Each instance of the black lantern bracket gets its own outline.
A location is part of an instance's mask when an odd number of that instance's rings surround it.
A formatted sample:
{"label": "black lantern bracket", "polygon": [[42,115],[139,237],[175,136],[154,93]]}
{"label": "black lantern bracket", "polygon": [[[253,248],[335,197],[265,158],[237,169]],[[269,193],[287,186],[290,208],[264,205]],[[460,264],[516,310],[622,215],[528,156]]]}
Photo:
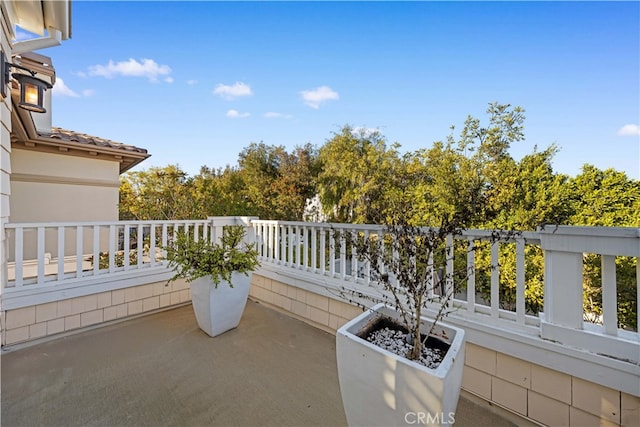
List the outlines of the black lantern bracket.
{"label": "black lantern bracket", "polygon": [[0,92],[3,97],[7,97],[6,86],[10,81],[11,75],[10,68],[15,68],[26,71],[31,75],[21,74],[23,73],[14,73],[13,76],[19,82],[21,87],[20,96],[20,101],[19,106],[24,109],[40,113],[46,112],[43,106],[44,100],[44,91],[53,87],[50,83],[35,77],[36,72],[20,65],[11,63],[7,61],[4,52],[0,52]]}

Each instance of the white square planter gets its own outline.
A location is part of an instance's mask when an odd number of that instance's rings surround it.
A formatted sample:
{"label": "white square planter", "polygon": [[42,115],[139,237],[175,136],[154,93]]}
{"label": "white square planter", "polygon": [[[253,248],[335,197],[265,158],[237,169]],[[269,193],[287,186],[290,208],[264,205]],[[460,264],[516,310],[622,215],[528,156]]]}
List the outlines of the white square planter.
{"label": "white square planter", "polygon": [[192,304],[198,325],[204,332],[213,337],[223,333],[238,326],[244,310],[249,293],[251,274],[247,275],[235,272],[232,275],[233,289],[225,280],[216,285],[208,276],[199,278],[190,283]]}
{"label": "white square planter", "polygon": [[[363,327],[382,314],[395,319],[399,318],[396,311],[380,304],[347,323],[337,331],[336,344],[338,373],[343,403],[349,426],[449,425],[453,424],[462,381],[465,337],[462,329],[439,322],[432,336],[436,336],[450,345],[448,352],[438,368],[432,369],[383,349],[357,336]],[[428,333],[429,319],[423,318],[424,327],[423,332]]]}

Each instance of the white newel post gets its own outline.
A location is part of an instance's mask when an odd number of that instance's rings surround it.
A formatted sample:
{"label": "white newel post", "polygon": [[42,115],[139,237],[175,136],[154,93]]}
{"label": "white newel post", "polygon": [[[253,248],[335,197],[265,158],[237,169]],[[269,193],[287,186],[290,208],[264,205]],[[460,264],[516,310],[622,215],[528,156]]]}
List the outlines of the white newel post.
{"label": "white newel post", "polygon": [[583,323],[583,291],[582,287],[583,277],[583,254],[553,250],[545,246],[545,239],[541,233],[542,247],[544,251],[544,263],[545,267],[544,278],[544,321],[557,325],[577,329],[582,329]]}
{"label": "white newel post", "polygon": [[215,241],[219,243],[223,233],[223,228],[226,226],[240,225],[245,227],[246,233],[245,242],[255,244],[256,239],[255,232],[252,225],[252,221],[260,219],[257,217],[241,216],[215,216],[206,218],[211,222],[212,236]]}
{"label": "white newel post", "polygon": [[[540,313],[540,336],[565,345],[580,348],[596,354],[607,355],[636,363],[640,361],[638,334],[632,334],[619,330],[617,324],[617,295],[615,275],[615,256],[622,256],[640,257],[640,228],[560,226],[547,226],[538,230],[545,261],[544,292],[544,313]],[[603,325],[586,324],[583,320],[583,256],[590,253],[602,255],[603,263],[602,291],[603,301]]]}

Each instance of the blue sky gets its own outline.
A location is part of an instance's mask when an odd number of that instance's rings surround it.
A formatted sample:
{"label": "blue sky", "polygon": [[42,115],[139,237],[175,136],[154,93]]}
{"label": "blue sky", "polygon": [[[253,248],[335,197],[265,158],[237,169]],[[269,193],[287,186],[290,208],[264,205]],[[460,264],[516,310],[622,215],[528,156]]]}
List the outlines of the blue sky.
{"label": "blue sky", "polygon": [[452,124],[459,130],[468,114],[483,119],[488,103],[495,101],[524,107],[526,141],[512,145],[511,153],[517,160],[537,147],[542,150],[554,142],[561,148],[554,161],[554,170],[576,176],[584,163],[624,171],[632,178],[640,179],[640,4],[636,2],[469,2],[300,2],[73,2],[73,38],[41,53],[52,57],[59,81],[53,93],[53,125],[146,148],[153,155],[137,169],[176,163],[192,175],[203,165],[215,168],[236,164],[239,152],[253,141],[288,147],[310,143],[320,146],[344,125],[379,129],[390,143],[399,142],[405,152],[432,146],[434,141],[445,139]]}

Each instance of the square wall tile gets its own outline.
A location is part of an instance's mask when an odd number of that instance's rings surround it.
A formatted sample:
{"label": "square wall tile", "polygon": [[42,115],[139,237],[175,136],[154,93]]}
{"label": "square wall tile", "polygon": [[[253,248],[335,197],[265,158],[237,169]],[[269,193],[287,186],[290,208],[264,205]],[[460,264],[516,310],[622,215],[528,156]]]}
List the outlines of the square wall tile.
{"label": "square wall tile", "polygon": [[620,423],[620,392],[597,384],[574,377],[572,377],[572,406],[599,417],[616,423]]}
{"label": "square wall tile", "polygon": [[571,376],[563,373],[546,368],[532,363],[531,368],[531,389],[540,394],[571,405],[572,399],[572,385]]}
{"label": "square wall tile", "polygon": [[523,415],[527,415],[528,400],[527,395],[527,389],[503,380],[496,377],[492,377],[492,396],[491,400],[511,410]]}
{"label": "square wall tile", "polygon": [[469,343],[467,343],[465,351],[466,353],[465,360],[465,364],[469,366],[492,375],[496,375],[497,353],[495,351]]}
{"label": "square wall tile", "polygon": [[552,426],[570,426],[570,410],[568,404],[552,399],[529,390],[528,395],[528,417],[545,425]]}
{"label": "square wall tile", "polygon": [[570,425],[578,427],[611,427],[618,426],[618,424],[605,419],[600,418],[594,415],[587,412],[582,411],[572,406],[570,409]]}
{"label": "square wall tile", "polygon": [[500,378],[525,388],[530,388],[531,372],[531,364],[521,359],[518,359],[501,353],[497,353],[496,376]]}
{"label": "square wall tile", "polygon": [[29,340],[29,326],[24,326],[18,328],[12,329],[5,331],[4,335],[5,335],[6,344],[12,344]]}
{"label": "square wall tile", "polygon": [[6,325],[4,326],[8,329],[13,329],[22,327],[37,323],[36,322],[36,306],[31,306],[13,310],[8,310],[5,315]]}
{"label": "square wall tile", "polygon": [[79,314],[75,314],[70,316],[65,317],[65,331],[78,328],[80,327],[80,316]]}
{"label": "square wall tile", "polygon": [[57,302],[50,302],[52,303],[41,304],[36,306],[36,322],[43,322],[51,320],[57,318]]}
{"label": "square wall tile", "polygon": [[462,382],[462,388],[470,392],[480,396],[488,400],[491,400],[492,377],[486,373],[466,365],[464,367]]}
{"label": "square wall tile", "polygon": [[624,426],[635,427],[640,426],[640,398],[635,396],[630,395],[626,393],[621,393],[621,425]]}
{"label": "square wall tile", "polygon": [[47,335],[50,335],[60,333],[64,331],[64,318],[60,318],[52,320],[51,320],[47,322]]}
{"label": "square wall tile", "polygon": [[34,339],[43,337],[47,335],[47,327],[46,322],[41,322],[43,323],[37,323],[29,326],[29,337],[30,339]]}

